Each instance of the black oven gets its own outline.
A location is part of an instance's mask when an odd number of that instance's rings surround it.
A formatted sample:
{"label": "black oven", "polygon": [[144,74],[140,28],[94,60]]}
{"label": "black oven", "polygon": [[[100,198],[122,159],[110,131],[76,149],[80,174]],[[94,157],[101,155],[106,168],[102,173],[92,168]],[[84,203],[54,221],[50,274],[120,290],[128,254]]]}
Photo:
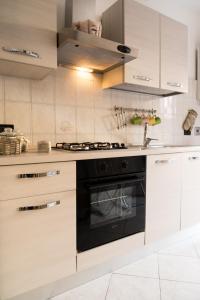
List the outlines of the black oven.
{"label": "black oven", "polygon": [[81,252],[124,237],[140,232],[144,232],[145,228],[145,178],[146,160],[144,155],[137,157],[113,158],[77,161],[77,251]]}

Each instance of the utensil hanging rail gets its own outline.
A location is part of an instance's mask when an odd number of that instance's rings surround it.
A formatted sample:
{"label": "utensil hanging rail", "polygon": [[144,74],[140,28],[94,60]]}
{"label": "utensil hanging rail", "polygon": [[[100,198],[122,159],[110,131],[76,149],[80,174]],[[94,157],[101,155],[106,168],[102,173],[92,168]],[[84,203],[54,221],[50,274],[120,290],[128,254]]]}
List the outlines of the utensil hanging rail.
{"label": "utensil hanging rail", "polygon": [[124,107],[114,106],[115,113],[116,112],[126,111],[128,112],[143,113],[145,113],[156,114],[157,110],[153,109],[146,109],[134,108],[130,108]]}

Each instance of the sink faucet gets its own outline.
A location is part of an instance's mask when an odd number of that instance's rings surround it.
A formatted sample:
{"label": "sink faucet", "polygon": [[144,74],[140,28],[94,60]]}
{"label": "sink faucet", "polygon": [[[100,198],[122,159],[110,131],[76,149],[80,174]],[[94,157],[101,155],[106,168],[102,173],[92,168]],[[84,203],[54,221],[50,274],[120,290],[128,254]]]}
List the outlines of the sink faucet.
{"label": "sink faucet", "polygon": [[147,135],[148,123],[145,123],[144,132],[143,147],[146,148],[149,146],[150,142],[154,140],[158,140],[159,139],[148,138]]}

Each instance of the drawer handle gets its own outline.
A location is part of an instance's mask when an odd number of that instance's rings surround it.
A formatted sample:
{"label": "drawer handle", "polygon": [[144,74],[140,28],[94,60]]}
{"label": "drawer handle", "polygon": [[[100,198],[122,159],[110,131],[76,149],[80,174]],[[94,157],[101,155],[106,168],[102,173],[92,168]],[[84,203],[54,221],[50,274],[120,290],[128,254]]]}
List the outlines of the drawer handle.
{"label": "drawer handle", "polygon": [[20,179],[29,178],[33,178],[48,177],[52,177],[58,175],[60,175],[60,170],[52,170],[54,171],[50,171],[39,173],[33,173],[19,174],[16,176]]}
{"label": "drawer handle", "polygon": [[190,157],[187,159],[192,160],[199,160],[200,158],[200,157]]}
{"label": "drawer handle", "polygon": [[182,87],[184,86],[180,83],[174,82],[167,82],[167,85],[174,87],[184,88]]}
{"label": "drawer handle", "polygon": [[6,52],[10,52],[9,53],[22,55],[34,58],[39,59],[40,57],[38,53],[30,50],[16,48],[2,47],[2,50]]}
{"label": "drawer handle", "polygon": [[155,163],[158,164],[166,164],[171,162],[175,160],[171,159],[168,159],[170,160],[165,159],[167,160],[156,160]]}
{"label": "drawer handle", "polygon": [[133,78],[136,79],[149,82],[150,81],[152,80],[150,77],[137,75],[133,75]]}
{"label": "drawer handle", "polygon": [[51,202],[44,204],[34,206],[30,206],[20,207],[19,206],[18,211],[23,211],[38,210],[45,209],[54,207],[60,205],[60,200],[52,202]]}

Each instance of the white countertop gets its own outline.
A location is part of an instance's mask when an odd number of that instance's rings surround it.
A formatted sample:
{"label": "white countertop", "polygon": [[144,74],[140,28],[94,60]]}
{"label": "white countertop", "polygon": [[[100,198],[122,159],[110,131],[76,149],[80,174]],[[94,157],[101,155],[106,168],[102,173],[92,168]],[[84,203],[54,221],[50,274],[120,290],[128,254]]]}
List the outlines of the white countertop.
{"label": "white countertop", "polygon": [[101,150],[84,152],[84,151],[77,152],[73,152],[60,150],[54,150],[50,153],[40,153],[34,152],[26,153],[18,155],[4,156],[0,156],[0,166],[11,165],[31,164],[36,163],[55,162],[74,161],[88,159],[106,158],[117,157],[135,156],[163,154],[172,153],[196,152],[200,152],[200,145],[196,146],[189,146],[165,147],[151,148],[143,150],[137,148],[132,148],[120,150]]}

